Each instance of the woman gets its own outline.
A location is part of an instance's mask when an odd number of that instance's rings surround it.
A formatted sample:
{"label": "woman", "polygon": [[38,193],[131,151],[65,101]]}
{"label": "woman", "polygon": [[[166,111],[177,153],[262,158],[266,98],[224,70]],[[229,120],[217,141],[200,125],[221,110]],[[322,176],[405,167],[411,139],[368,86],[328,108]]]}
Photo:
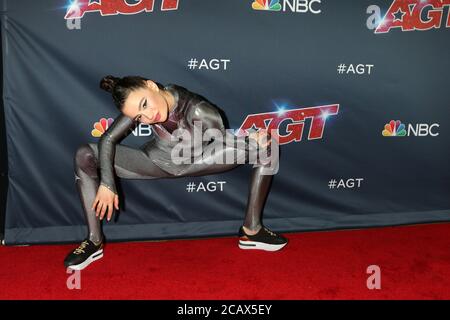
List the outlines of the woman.
{"label": "woman", "polygon": [[[202,134],[207,129],[216,130],[226,138],[231,134],[225,128],[218,109],[198,95],[176,84],[169,84],[164,86],[157,82],[138,76],[129,76],[118,78],[109,75],[103,78],[100,83],[101,88],[111,93],[115,104],[121,113],[101,137],[98,143],[89,143],[81,145],[77,150],[74,157],[75,182],[79,193],[88,227],[89,235],[79,246],[65,258],[65,266],[79,271],[103,256],[103,245],[105,240],[101,230],[101,222],[105,217],[110,220],[114,209],[119,210],[119,202],[114,177],[114,172],[119,178],[140,179],[171,178],[212,174],[229,170],[247,161],[262,147],[270,153],[274,139],[268,139],[271,135],[262,129],[240,138],[233,135],[238,145],[222,142],[225,140],[201,141],[202,154],[195,154],[190,157],[191,161],[187,163],[173,162],[174,148],[178,147],[179,139],[173,139],[180,132],[194,133],[200,123]],[[270,161],[254,166],[251,177],[245,219],[239,230],[239,247],[243,249],[257,249],[271,251],[279,250],[287,244],[286,238],[271,231],[261,224],[261,213],[273,174],[264,173],[279,160],[272,157]],[[140,123],[151,125],[154,138],[137,149],[117,143]],[[233,159],[232,163],[219,161],[231,155]],[[195,146],[195,141],[190,146]]]}

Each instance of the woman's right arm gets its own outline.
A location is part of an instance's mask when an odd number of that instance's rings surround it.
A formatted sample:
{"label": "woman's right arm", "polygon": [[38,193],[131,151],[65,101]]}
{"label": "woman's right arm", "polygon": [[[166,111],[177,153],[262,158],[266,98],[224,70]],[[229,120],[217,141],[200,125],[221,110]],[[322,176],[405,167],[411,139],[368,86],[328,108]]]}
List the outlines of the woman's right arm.
{"label": "woman's right arm", "polygon": [[114,167],[115,146],[118,141],[128,135],[136,126],[138,122],[126,116],[122,113],[120,113],[108,129],[102,135],[98,143],[100,170],[101,179],[99,183],[117,194],[114,176],[115,176]]}

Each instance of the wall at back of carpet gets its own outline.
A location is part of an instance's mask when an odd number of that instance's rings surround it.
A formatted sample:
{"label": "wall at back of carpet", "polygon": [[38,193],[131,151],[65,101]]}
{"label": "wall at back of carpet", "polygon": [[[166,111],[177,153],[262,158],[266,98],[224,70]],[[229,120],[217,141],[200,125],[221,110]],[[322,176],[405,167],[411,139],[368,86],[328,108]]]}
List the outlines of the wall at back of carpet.
{"label": "wall at back of carpet", "polygon": [[[264,223],[276,231],[302,231],[404,224],[450,220],[449,124],[448,73],[450,69],[448,6],[439,1],[302,1],[209,1],[199,0],[113,1],[1,0],[1,20],[4,88],[3,95],[8,161],[9,188],[7,192],[5,238],[7,244],[68,242],[81,240],[86,234],[81,204],[74,182],[73,155],[82,143],[95,143],[108,127],[108,118],[114,119],[119,113],[108,94],[99,88],[99,80],[106,75],[141,75],[165,84],[175,83],[203,96],[225,112],[230,128],[269,128],[277,130],[281,141],[280,169],[274,178],[264,211]],[[202,177],[150,180],[118,179],[122,200],[119,218],[103,225],[108,240],[166,239],[236,234],[244,216],[251,166],[241,166],[230,172]],[[151,129],[142,125],[129,135],[120,143],[136,148],[152,138]]]}

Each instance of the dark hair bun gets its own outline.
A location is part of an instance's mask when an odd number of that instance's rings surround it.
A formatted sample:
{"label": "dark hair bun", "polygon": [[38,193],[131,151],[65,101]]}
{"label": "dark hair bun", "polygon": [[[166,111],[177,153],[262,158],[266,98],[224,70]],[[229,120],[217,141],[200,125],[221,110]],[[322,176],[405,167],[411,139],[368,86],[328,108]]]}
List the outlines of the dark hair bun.
{"label": "dark hair bun", "polygon": [[111,75],[106,75],[108,76],[103,77],[101,81],[100,82],[100,88],[111,93],[113,91],[114,87],[118,81],[120,79]]}

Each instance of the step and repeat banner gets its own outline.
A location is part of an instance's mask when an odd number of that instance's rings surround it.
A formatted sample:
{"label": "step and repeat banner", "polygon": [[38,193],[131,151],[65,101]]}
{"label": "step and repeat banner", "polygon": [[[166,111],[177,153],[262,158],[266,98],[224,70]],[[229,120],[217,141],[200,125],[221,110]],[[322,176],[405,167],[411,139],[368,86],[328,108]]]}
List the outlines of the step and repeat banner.
{"label": "step and repeat banner", "polygon": [[[450,221],[449,81],[450,61],[450,0],[272,0],[77,0],[1,0],[1,23],[5,112],[9,177],[6,214],[5,244],[57,243],[79,241],[85,237],[86,229],[80,199],[76,189],[73,162],[75,152],[81,144],[97,142],[119,112],[108,93],[99,88],[99,80],[108,73],[115,76],[140,75],[164,84],[175,83],[201,95],[225,112],[229,128],[276,128],[280,137],[280,167],[273,180],[263,213],[263,224],[279,232],[304,231]],[[113,221],[102,223],[108,240],[164,239],[236,235],[244,217],[252,165],[242,165],[233,170],[217,175],[150,180],[118,179],[120,191],[120,212]],[[119,143],[137,148],[152,138],[151,126],[141,125]]]}

